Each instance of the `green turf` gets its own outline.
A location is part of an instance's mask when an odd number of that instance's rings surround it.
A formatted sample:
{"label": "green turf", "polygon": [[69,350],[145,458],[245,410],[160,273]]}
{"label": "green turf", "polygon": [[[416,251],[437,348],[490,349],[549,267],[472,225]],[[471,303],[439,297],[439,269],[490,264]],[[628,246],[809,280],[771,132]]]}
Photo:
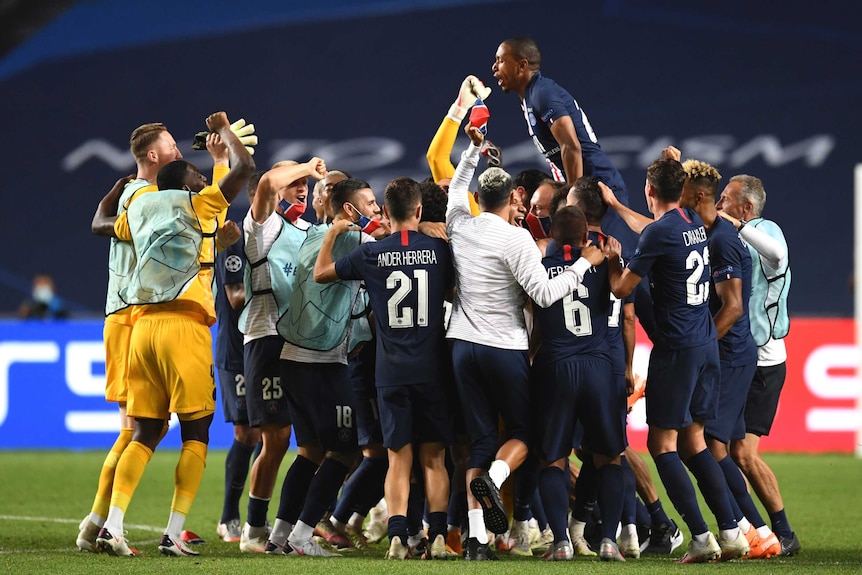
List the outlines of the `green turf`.
{"label": "green turf", "polygon": [[[459,560],[432,563],[419,561],[396,563],[381,560],[386,548],[380,543],[371,553],[347,555],[333,560],[240,555],[237,545],[220,542],[213,531],[222,507],[224,451],[211,452],[203,483],[186,527],[204,537],[208,543],[197,547],[203,554],[197,559],[160,557],[156,547],[169,510],[177,451],[157,452],[147,470],[126,517],[129,541],[143,551],[144,557],[130,559],[78,552],[74,545],[78,522],[89,510],[104,452],[0,452],[0,572],[13,574],[50,573],[93,575],[112,573],[161,574],[168,572],[237,575],[289,572],[305,575],[340,573],[362,574],[367,573],[513,573],[529,575],[543,573],[671,573],[717,571],[737,574],[798,573],[862,573],[862,504],[860,500],[862,461],[843,455],[806,456],[798,455],[768,455],[767,460],[779,478],[790,521],[802,541],[803,551],[797,557],[705,565],[677,565],[669,558],[648,558],[610,565],[588,558],[578,558],[572,563],[550,563],[532,559],[504,559],[490,564],[468,564]],[[666,498],[667,511],[682,525]],[[269,508],[271,518],[277,507],[277,496]]]}

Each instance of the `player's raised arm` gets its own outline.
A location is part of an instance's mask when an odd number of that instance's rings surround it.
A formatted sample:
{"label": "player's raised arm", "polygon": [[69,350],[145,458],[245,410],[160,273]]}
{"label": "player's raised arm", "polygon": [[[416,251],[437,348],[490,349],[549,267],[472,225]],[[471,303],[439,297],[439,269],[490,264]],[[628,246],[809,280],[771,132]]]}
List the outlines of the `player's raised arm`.
{"label": "player's raised arm", "polygon": [[617,212],[630,229],[639,234],[642,233],[645,227],[654,221],[636,212],[627,206],[623,205],[617,198],[613,191],[603,183],[599,182],[598,184],[602,192],[603,199],[608,206],[610,208]]}
{"label": "player's raised arm", "polygon": [[251,215],[255,222],[263,224],[275,209],[279,190],[291,184],[301,178],[311,177],[317,180],[325,178],[327,174],[326,163],[320,158],[314,157],[306,163],[284,163],[266,172],[261,178],[251,205]]}
{"label": "player's raised arm", "polygon": [[470,206],[468,197],[469,187],[476,169],[484,136],[476,127],[469,125],[464,129],[472,142],[462,154],[461,159],[456,169],[449,187],[447,210],[447,221],[451,213],[458,210],[465,211],[470,214]]}
{"label": "player's raised arm", "polygon": [[455,167],[451,162],[451,154],[457,135],[458,128],[477,99],[485,100],[492,91],[475,76],[469,75],[462,82],[457,98],[451,106],[447,115],[443,120],[433,138],[426,153],[426,158],[435,183],[447,179],[451,179],[455,171]]}
{"label": "player's raised arm", "polygon": [[218,135],[227,147],[231,168],[228,173],[218,184],[225,199],[230,203],[242,190],[254,172],[255,168],[255,163],[251,155],[235,133],[231,129],[226,113],[218,112],[209,116],[206,121],[208,129]]}

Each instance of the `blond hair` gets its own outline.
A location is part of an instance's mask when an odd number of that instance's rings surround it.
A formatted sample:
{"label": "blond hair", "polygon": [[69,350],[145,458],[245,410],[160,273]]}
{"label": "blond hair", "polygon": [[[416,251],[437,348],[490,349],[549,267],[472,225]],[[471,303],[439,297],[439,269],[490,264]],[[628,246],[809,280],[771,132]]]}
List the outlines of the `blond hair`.
{"label": "blond hair", "polygon": [[167,131],[166,125],[159,123],[148,123],[140,126],[133,131],[130,137],[130,150],[137,161],[145,159],[150,148],[162,133]]}
{"label": "blond hair", "polygon": [[706,162],[690,159],[683,162],[682,166],[690,183],[699,189],[715,197],[718,188],[718,184],[721,179],[721,175],[717,169]]}

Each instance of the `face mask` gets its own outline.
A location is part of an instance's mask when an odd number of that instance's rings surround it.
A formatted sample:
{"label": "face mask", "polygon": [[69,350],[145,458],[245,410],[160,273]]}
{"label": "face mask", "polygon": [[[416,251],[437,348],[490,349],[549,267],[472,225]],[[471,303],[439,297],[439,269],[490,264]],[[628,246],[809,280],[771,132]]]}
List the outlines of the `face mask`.
{"label": "face mask", "polygon": [[305,212],[305,204],[291,204],[283,199],[278,204],[283,213],[283,217],[291,222],[296,222]]}
{"label": "face mask", "polygon": [[43,285],[34,287],[32,294],[32,299],[37,302],[42,303],[49,303],[53,298],[53,289],[49,286]]}
{"label": "face mask", "polygon": [[360,214],[360,218],[356,224],[360,227],[362,231],[369,235],[380,227],[380,221],[378,220],[372,219]]}
{"label": "face mask", "polygon": [[352,204],[348,204],[359,214],[359,220],[354,223],[360,227],[361,231],[369,235],[380,227],[380,221],[376,219],[371,219],[364,215],[357,209]]}
{"label": "face mask", "polygon": [[471,110],[469,118],[470,125],[479,129],[479,132],[483,134],[483,135],[487,133],[487,123],[490,117],[489,109],[487,107],[481,99],[478,97]]}
{"label": "face mask", "polygon": [[551,216],[538,217],[531,213],[528,213],[525,219],[528,228],[535,239],[542,239],[548,237],[550,233],[551,223]]}

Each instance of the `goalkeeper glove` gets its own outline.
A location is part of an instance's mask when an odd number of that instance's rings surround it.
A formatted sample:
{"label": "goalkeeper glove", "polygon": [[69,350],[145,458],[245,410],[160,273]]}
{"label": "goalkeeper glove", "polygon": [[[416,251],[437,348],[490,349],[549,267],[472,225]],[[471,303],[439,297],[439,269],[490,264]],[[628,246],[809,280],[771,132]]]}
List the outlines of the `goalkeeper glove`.
{"label": "goalkeeper glove", "polygon": [[449,109],[448,117],[460,124],[466,116],[469,109],[477,99],[485,100],[491,92],[491,88],[486,87],[477,77],[469,74],[462,82],[458,97]]}
{"label": "goalkeeper glove", "polygon": [[[251,155],[255,154],[253,146],[258,145],[258,138],[254,133],[255,129],[254,124],[247,124],[243,118],[230,125],[230,128]],[[196,134],[191,148],[194,150],[206,150],[206,140],[209,132],[203,131]]]}
{"label": "goalkeeper glove", "polygon": [[254,124],[246,124],[245,119],[239,119],[230,125],[230,128],[239,139],[251,156],[254,154],[254,146],[258,144],[258,138],[255,134],[255,129]]}

